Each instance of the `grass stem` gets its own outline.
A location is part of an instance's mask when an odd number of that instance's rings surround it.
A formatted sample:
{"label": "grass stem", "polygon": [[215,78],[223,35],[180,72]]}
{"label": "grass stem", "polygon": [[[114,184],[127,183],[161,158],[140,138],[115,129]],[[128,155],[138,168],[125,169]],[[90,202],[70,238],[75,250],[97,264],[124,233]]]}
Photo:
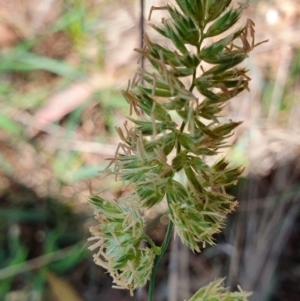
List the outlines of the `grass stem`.
{"label": "grass stem", "polygon": [[155,281],[156,273],[158,265],[168,246],[172,235],[173,229],[173,223],[170,219],[165,237],[165,238],[161,247],[161,252],[159,256],[158,254],[155,258],[152,270],[151,279],[150,277],[148,296],[148,301],[153,301],[154,299],[154,295]]}

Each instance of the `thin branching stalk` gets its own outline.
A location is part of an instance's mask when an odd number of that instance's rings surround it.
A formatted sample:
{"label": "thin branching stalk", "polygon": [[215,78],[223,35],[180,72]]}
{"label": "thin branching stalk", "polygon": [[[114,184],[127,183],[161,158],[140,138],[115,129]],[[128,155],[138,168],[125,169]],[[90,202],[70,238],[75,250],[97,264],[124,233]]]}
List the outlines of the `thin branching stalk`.
{"label": "thin branching stalk", "polygon": [[149,283],[148,300],[149,301],[153,301],[154,299],[155,281],[156,273],[159,263],[167,248],[171,239],[172,234],[173,230],[173,223],[170,219],[167,230],[164,240],[164,241],[161,247],[161,253],[158,255],[156,255],[153,266]]}
{"label": "thin branching stalk", "polygon": [[[227,139],[241,122],[223,119],[222,112],[228,101],[245,90],[249,90],[249,78],[247,69],[239,66],[248,56],[250,51],[260,43],[255,43],[254,24],[251,20],[247,20],[246,24],[228,33],[237,23],[245,7],[242,3],[235,7],[231,7],[231,0],[176,0],[176,6],[169,4],[163,7],[153,7],[150,13],[158,9],[166,10],[169,16],[162,20],[162,24],[151,24],[153,28],[174,46],[169,47],[158,44],[145,33],[143,49],[135,49],[149,64],[143,68],[138,68],[133,79],[122,93],[129,106],[130,115],[122,128],[116,128],[121,140],[114,156],[104,174],[113,175],[117,181],[123,181],[126,192],[117,199],[111,200],[95,195],[89,197],[100,225],[90,228],[93,236],[89,239],[96,242],[89,249],[98,250],[94,257],[96,263],[106,269],[112,277],[116,287],[129,290],[132,296],[135,289],[144,286],[150,279],[148,301],[154,301],[155,277],[158,264],[168,245],[173,230],[192,251],[200,252],[201,247],[214,244],[214,234],[220,232],[225,223],[226,216],[233,211],[237,203],[233,196],[226,194],[226,187],[235,184],[242,171],[242,167],[233,167],[227,159],[219,155],[220,151],[228,146]],[[167,201],[169,212],[169,225],[165,239],[161,247],[155,245],[151,238],[144,233],[145,223],[142,213],[163,201]],[[208,300],[245,301],[250,293],[242,292],[229,292],[223,285],[223,280],[216,280],[197,292],[189,301]],[[191,83],[187,88],[182,78],[189,78]],[[184,179],[182,183],[177,180],[179,172]]]}

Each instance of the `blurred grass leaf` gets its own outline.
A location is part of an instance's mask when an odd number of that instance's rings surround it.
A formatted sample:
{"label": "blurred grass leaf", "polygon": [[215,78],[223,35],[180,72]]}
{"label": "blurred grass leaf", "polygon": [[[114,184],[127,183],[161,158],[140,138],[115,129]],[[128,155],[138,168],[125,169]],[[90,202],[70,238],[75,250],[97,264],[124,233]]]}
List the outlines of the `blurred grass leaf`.
{"label": "blurred grass leaf", "polygon": [[61,17],[61,18],[57,20],[52,29],[54,31],[65,30],[69,30],[71,36],[74,42],[77,40],[83,39],[86,33],[85,32],[85,26],[86,12],[84,4],[84,2],[80,0],[79,1],[75,1],[72,8],[68,8],[65,12]]}
{"label": "blurred grass leaf", "polygon": [[76,267],[79,263],[90,255],[90,254],[86,248],[83,249],[82,244],[78,244],[73,247],[71,252],[68,252],[68,256],[62,260],[55,262],[53,262],[50,266],[51,271],[52,271],[58,274],[61,274],[72,268]]}
{"label": "blurred grass leaf", "polygon": [[42,85],[34,89],[34,93],[31,92],[19,91],[10,84],[3,81],[0,85],[0,102],[3,102],[9,99],[9,106],[13,108],[23,109],[27,109],[34,108],[34,109],[42,104],[44,99],[46,99],[48,95],[53,91],[49,86]]}
{"label": "blurred grass leaf", "polygon": [[46,212],[42,210],[36,209],[25,210],[17,209],[1,209],[0,212],[0,219],[3,220],[8,220],[11,222],[15,222],[17,223],[23,221],[34,221],[34,222],[47,220],[46,219]]}
{"label": "blurred grass leaf", "polygon": [[15,136],[19,136],[18,137],[22,136],[22,128],[15,122],[10,118],[6,116],[1,113],[0,114],[0,129],[2,129],[7,132]]}
{"label": "blurred grass leaf", "polygon": [[73,110],[69,115],[67,125],[66,123],[66,128],[65,139],[69,139],[76,134],[76,129],[79,127],[81,120],[82,115],[89,103],[87,100],[83,105],[81,105]]}
{"label": "blurred grass leaf", "polygon": [[127,109],[128,105],[126,101],[124,99],[122,95],[119,91],[117,91],[110,89],[104,89],[94,94],[96,98],[101,99],[101,105],[105,107],[106,110],[108,106],[114,109],[118,109],[123,110]]}
{"label": "blurred grass leaf", "polygon": [[42,56],[27,52],[16,52],[11,54],[2,56],[1,57],[0,71],[10,72],[13,71],[24,71],[43,70],[48,71],[61,76],[69,77],[77,79],[84,76],[84,73],[73,67],[64,61],[62,61]]}
{"label": "blurred grass leaf", "polygon": [[[14,246],[11,246],[12,244],[10,244],[11,249],[11,256],[0,265],[2,267],[10,267],[11,270],[14,270],[16,268],[13,266],[18,266],[18,264],[25,262],[28,254],[28,250],[23,246],[21,245],[19,241],[17,241],[13,243]],[[1,280],[0,285],[0,296],[4,296],[6,294],[10,291],[11,287],[14,277],[8,277],[6,278]]]}
{"label": "blurred grass leaf", "polygon": [[105,167],[104,163],[103,165],[89,166],[91,165],[85,165],[79,168],[71,174],[70,175],[69,181],[71,182],[75,182],[90,179],[96,177],[99,175],[99,171],[103,170]]}

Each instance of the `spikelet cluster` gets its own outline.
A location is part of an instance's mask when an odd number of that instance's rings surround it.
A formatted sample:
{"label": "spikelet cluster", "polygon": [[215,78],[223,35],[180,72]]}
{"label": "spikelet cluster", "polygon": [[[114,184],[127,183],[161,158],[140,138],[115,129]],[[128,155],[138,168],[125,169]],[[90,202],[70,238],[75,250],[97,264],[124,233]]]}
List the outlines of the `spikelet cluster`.
{"label": "spikelet cluster", "polygon": [[[144,49],[136,49],[148,62],[146,69],[138,68],[133,79],[122,93],[130,108],[130,115],[122,128],[117,128],[121,141],[106,172],[131,187],[131,193],[115,201],[106,200],[95,196],[91,197],[99,224],[91,230],[93,237],[97,241],[92,249],[99,248],[99,252],[95,255],[95,261],[108,270],[117,286],[132,290],[145,284],[150,276],[152,264],[157,250],[148,237],[146,248],[143,233],[144,224],[141,215],[144,209],[148,209],[167,199],[170,220],[174,223],[175,231],[192,251],[200,251],[199,245],[213,244],[213,237],[224,225],[226,215],[234,210],[237,201],[225,191],[226,186],[235,184],[242,171],[241,167],[232,167],[225,158],[215,160],[215,164],[208,164],[206,159],[217,155],[221,148],[228,147],[227,139],[241,122],[232,120],[221,122],[222,110],[228,101],[248,88],[249,78],[247,69],[239,66],[248,56],[249,52],[260,43],[255,44],[254,23],[250,20],[234,31],[228,32],[238,21],[244,8],[241,4],[235,8],[231,6],[231,0],[176,0],[176,6],[169,4],[161,8],[167,10],[168,16],[159,24],[151,24],[153,28],[170,42],[172,46],[162,46],[145,34]],[[183,174],[186,184],[179,183],[176,177],[178,173]],[[220,282],[210,286],[221,292]],[[190,300],[227,300],[222,297],[218,299],[203,299],[199,298]]]}
{"label": "spikelet cluster", "polygon": [[190,301],[248,301],[247,296],[248,298],[251,294],[252,293],[242,292],[244,291],[236,292],[229,292],[228,288],[223,287],[223,283],[224,279],[219,279],[198,290],[189,300]]}
{"label": "spikelet cluster", "polygon": [[115,201],[110,200],[106,200],[98,196],[93,196],[89,199],[95,207],[95,217],[100,222],[98,226],[91,227],[90,231],[93,236],[88,240],[96,242],[88,248],[92,250],[98,249],[98,251],[94,256],[95,263],[106,269],[113,278],[114,283],[116,287],[130,290],[132,296],[134,288],[145,286],[151,272],[155,254],[151,249],[143,246],[144,234],[144,222],[140,214],[131,208],[127,208],[119,204]]}

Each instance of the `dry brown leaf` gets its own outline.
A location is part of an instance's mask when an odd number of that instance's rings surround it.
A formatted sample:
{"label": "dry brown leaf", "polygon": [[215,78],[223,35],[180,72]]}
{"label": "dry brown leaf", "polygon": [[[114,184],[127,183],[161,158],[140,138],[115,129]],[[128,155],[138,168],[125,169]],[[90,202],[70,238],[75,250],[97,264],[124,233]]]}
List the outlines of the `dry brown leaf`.
{"label": "dry brown leaf", "polygon": [[49,285],[52,292],[55,296],[57,300],[58,301],[65,301],[69,300],[76,301],[82,301],[82,300],[78,294],[72,286],[66,281],[54,274],[48,271],[47,276],[47,280]]}
{"label": "dry brown leaf", "polygon": [[102,74],[93,74],[88,80],[76,82],[64,90],[51,96],[46,102],[45,106],[36,112],[34,117],[34,121],[33,128],[30,134],[32,136],[36,135],[38,131],[44,129],[51,123],[61,119],[64,116],[72,111],[87,100],[89,96],[93,94],[96,91],[108,87],[112,85],[113,81],[112,77]]}

